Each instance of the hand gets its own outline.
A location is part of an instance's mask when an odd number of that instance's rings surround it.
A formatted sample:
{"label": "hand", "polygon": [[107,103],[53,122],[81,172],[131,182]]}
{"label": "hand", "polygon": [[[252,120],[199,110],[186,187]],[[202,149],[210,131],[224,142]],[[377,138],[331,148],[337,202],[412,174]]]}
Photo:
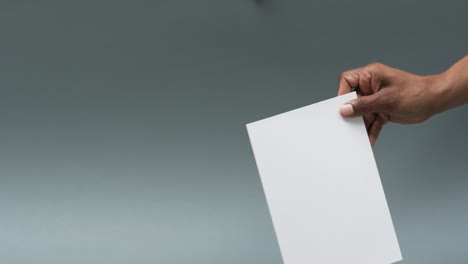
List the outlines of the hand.
{"label": "hand", "polygon": [[403,71],[378,63],[373,63],[366,66],[348,71],[342,73],[339,78],[339,84],[338,95],[348,93],[355,89],[359,98],[346,103],[340,108],[340,112],[343,116],[348,117],[363,116],[366,127],[371,144],[374,145],[376,140],[385,124],[390,121],[398,123],[407,124],[419,123],[427,119],[433,115],[444,110],[446,103],[441,96],[444,92],[444,75],[420,76]]}

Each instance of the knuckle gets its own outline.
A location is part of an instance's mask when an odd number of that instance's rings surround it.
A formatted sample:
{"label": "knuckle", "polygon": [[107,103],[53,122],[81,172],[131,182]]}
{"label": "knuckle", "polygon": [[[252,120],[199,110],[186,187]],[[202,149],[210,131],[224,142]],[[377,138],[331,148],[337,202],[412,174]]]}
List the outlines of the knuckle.
{"label": "knuckle", "polygon": [[343,72],[339,74],[338,79],[340,80],[344,78],[344,72]]}
{"label": "knuckle", "polygon": [[368,112],[369,108],[370,108],[368,100],[362,97],[359,97],[356,101],[356,105],[354,107],[356,108],[356,112],[360,113],[364,113]]}
{"label": "knuckle", "polygon": [[345,71],[339,74],[339,80],[341,80],[347,77],[348,76],[349,76],[350,71]]}
{"label": "knuckle", "polygon": [[371,69],[378,69],[382,68],[383,64],[378,62],[373,62],[367,65],[367,67]]}
{"label": "knuckle", "polygon": [[361,75],[362,82],[367,83],[368,83],[370,87],[370,82],[372,78],[371,74],[370,73],[366,71],[367,72],[363,72]]}
{"label": "knuckle", "polygon": [[342,79],[352,79],[356,77],[358,75],[359,71],[358,69],[353,69],[345,71],[340,74],[339,73],[339,77],[340,81]]}

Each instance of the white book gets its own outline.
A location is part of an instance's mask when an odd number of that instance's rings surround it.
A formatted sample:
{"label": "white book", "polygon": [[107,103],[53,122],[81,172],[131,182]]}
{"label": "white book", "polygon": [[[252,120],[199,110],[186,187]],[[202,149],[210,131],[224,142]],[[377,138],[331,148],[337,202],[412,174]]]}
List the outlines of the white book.
{"label": "white book", "polygon": [[362,118],[342,118],[338,111],[342,104],[357,97],[355,92],[304,107],[248,124],[247,128],[268,205],[284,263],[290,264],[387,264],[400,261],[402,257],[376,164]]}

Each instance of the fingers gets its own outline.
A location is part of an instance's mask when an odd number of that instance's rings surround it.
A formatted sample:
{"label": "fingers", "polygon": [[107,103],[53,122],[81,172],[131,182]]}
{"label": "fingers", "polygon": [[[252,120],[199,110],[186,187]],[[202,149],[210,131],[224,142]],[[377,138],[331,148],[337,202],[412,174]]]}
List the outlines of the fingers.
{"label": "fingers", "polygon": [[357,69],[345,72],[340,75],[339,80],[338,96],[351,92],[352,92],[353,88],[357,89],[361,94],[368,95],[372,93],[372,75],[367,69],[363,68],[359,68]]}
{"label": "fingers", "polygon": [[395,94],[385,91],[381,91],[374,94],[367,96],[362,96],[348,102],[341,106],[340,111],[341,115],[345,117],[353,117],[360,116],[373,113],[377,113],[381,112],[385,113],[391,111],[396,105]]}
{"label": "fingers", "polygon": [[363,117],[365,125],[367,131],[368,133],[370,129],[375,120],[376,116],[376,114],[374,113],[370,113],[372,114],[367,114],[363,115]]}
{"label": "fingers", "polygon": [[339,81],[338,96],[348,93],[352,92],[353,88],[357,88],[359,84],[359,76],[355,69],[350,71],[344,72],[340,74]]}
{"label": "fingers", "polygon": [[404,72],[398,70],[379,63],[372,63],[363,67],[344,72],[340,74],[338,88],[338,96],[351,92],[355,89],[359,98],[350,101],[342,105],[340,109],[341,115],[345,117],[352,117],[363,116],[364,121],[369,137],[371,144],[374,145],[381,131],[384,124],[388,121],[389,117],[401,108],[401,104],[400,100],[401,94],[399,89],[389,89],[395,84],[394,80],[400,80],[400,77]]}
{"label": "fingers", "polygon": [[376,112],[379,103],[376,99],[376,95],[371,95],[369,96],[363,96],[359,97],[356,99],[348,102],[341,106],[340,111],[341,115],[345,117],[352,117],[359,116],[367,114],[374,112]]}
{"label": "fingers", "polygon": [[378,63],[371,63],[371,64],[358,68],[352,70],[346,71],[340,74],[339,79],[338,96],[351,92],[353,89],[358,89],[361,93],[365,95],[369,95],[376,92],[380,89],[380,80],[385,74],[386,70],[388,67],[382,64]]}
{"label": "fingers", "polygon": [[[367,132],[369,130],[375,119],[376,115],[375,113],[369,113],[371,114],[367,114],[363,115],[363,117]],[[356,92],[358,96],[362,96],[362,94],[360,90],[356,90]]]}
{"label": "fingers", "polygon": [[368,129],[368,134],[371,145],[374,146],[375,143],[383,127],[386,122],[385,120],[378,116],[377,116],[374,122],[371,126],[369,130]]}
{"label": "fingers", "polygon": [[362,96],[348,103],[352,106],[353,110],[353,115],[355,116],[359,116],[375,112],[377,112],[380,103],[377,99],[376,101],[377,96],[375,95],[372,95],[368,96]]}

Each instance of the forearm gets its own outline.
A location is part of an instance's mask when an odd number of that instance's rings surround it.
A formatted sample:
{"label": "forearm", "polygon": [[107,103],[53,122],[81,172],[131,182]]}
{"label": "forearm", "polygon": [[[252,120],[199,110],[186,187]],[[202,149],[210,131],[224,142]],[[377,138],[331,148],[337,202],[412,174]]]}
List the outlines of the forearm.
{"label": "forearm", "polygon": [[444,106],[442,110],[444,111],[448,109],[466,104],[468,104],[468,56],[466,56],[456,63],[445,72],[439,75],[440,80],[439,85],[440,89],[440,97],[443,102],[444,100]]}

